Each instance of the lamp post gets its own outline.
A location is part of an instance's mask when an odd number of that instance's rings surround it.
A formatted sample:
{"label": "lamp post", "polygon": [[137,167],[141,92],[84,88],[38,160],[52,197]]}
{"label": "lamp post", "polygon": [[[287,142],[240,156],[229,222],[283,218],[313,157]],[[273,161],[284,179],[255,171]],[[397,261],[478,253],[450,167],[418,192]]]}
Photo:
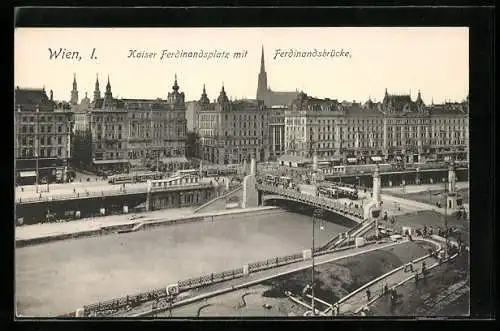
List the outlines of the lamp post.
{"label": "lamp post", "polygon": [[445,235],[445,258],[449,257],[448,256],[448,243],[449,245],[448,238],[448,231],[447,216],[448,196],[447,182],[445,178],[443,178],[444,187],[445,199],[444,217]]}
{"label": "lamp post", "polygon": [[312,315],[315,316],[315,306],[314,291],[315,269],[314,248],[315,250],[315,222],[316,218],[320,218],[323,214],[323,211],[320,209],[316,209],[313,211],[312,224],[312,245],[311,256],[312,260],[311,279],[311,291],[312,301],[311,305],[312,309]]}

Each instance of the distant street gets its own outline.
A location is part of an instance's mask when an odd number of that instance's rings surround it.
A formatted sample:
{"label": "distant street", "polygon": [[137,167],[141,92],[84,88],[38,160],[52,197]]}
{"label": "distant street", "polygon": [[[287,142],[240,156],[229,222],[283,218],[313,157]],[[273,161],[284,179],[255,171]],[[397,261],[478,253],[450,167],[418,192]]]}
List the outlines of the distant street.
{"label": "distant street", "polygon": [[[38,194],[36,185],[29,185],[20,187],[16,187],[15,196],[16,201],[36,198],[40,196],[45,197],[51,197],[55,199],[59,197],[77,194],[84,195],[87,191],[94,195],[100,193],[104,194],[118,191],[124,185],[115,185],[111,184],[106,180],[96,180],[92,181],[75,181],[71,183],[51,184],[42,184],[38,185]],[[142,190],[146,191],[147,187],[147,182],[141,182],[137,183],[125,183],[125,189],[136,190]],[[200,180],[201,183],[210,183],[223,185],[222,181],[227,182],[228,178],[224,177],[219,177],[218,183],[214,177],[205,177]]]}

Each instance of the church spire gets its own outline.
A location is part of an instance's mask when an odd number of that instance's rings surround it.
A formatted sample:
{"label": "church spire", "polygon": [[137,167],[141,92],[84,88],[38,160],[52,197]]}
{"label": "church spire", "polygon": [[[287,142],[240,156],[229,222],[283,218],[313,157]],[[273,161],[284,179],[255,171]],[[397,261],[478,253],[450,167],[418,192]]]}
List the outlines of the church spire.
{"label": "church spire", "polygon": [[103,104],[103,108],[106,106],[110,106],[112,103],[113,98],[111,88],[110,80],[108,74],[108,76],[105,95]]}
{"label": "church spire", "polygon": [[72,86],[73,87],[71,93],[71,97],[70,102],[73,106],[74,105],[78,104],[78,92],[77,88],[76,73],[74,73],[74,78]]}
{"label": "church spire", "polygon": [[265,68],[264,53],[264,49],[262,44],[261,62],[260,73],[264,73],[265,72]]}
{"label": "church spire", "polygon": [[258,100],[264,101],[266,103],[268,92],[267,74],[265,70],[264,51],[264,49],[262,45],[261,62],[260,71],[258,75],[258,85],[257,89],[256,98]]}
{"label": "church spire", "polygon": [[101,95],[100,93],[99,80],[98,74],[96,74],[96,80],[94,94],[93,98],[93,102],[96,102],[97,99],[100,99]]}

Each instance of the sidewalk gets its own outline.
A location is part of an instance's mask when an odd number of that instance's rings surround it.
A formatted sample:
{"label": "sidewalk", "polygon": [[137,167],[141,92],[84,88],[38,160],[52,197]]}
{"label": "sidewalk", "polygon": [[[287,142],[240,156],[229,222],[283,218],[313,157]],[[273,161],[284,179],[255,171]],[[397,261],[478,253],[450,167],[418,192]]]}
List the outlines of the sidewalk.
{"label": "sidewalk", "polygon": [[29,240],[66,234],[72,234],[94,230],[97,230],[105,226],[125,225],[139,223],[143,223],[160,219],[164,221],[195,217],[207,217],[225,215],[229,214],[251,212],[278,209],[275,207],[257,207],[255,208],[225,210],[217,212],[193,214],[194,208],[189,208],[169,209],[144,213],[135,214],[143,217],[132,220],[128,219],[134,214],[113,215],[95,218],[88,218],[79,220],[60,223],[47,223],[21,226],[15,228],[15,237],[16,241],[21,240]]}
{"label": "sidewalk", "polygon": [[[342,314],[356,313],[377,297],[383,294],[383,289],[385,284],[390,289],[400,283],[415,275],[415,273],[409,272],[405,272],[404,268],[403,268],[377,281],[369,286],[360,291],[339,305],[339,313]],[[428,257],[413,265],[414,271],[417,271],[421,275],[422,262],[425,262],[427,269],[439,262],[433,257]],[[370,290],[370,299],[367,298],[366,290]],[[390,295],[389,293],[385,295]]]}
{"label": "sidewalk", "polygon": [[[34,185],[19,187],[15,188],[15,201],[17,202],[26,200],[39,199],[41,195],[43,201],[50,197],[55,200],[68,198],[68,196],[75,197],[78,193],[80,197],[84,198],[88,192],[91,196],[121,192],[122,185],[116,185],[110,184],[106,181],[81,181],[83,182],[76,181],[71,183],[55,184],[42,184],[38,185],[38,194],[36,191],[36,186]],[[138,193],[147,191],[147,182],[140,182],[138,183],[128,183],[124,184],[127,191]],[[200,179],[200,183],[208,183],[212,182],[213,185],[218,186],[224,185],[228,180],[226,177],[221,177],[216,182],[214,177],[205,177]],[[224,179],[224,184],[222,183],[222,179]]]}
{"label": "sidewalk", "polygon": [[[208,298],[225,294],[241,288],[245,288],[262,282],[266,280],[305,269],[311,268],[312,261],[309,259],[253,273],[243,277],[205,286],[198,289],[194,289],[188,292],[188,297],[177,303],[173,307],[191,305],[194,313],[200,305],[206,304],[202,300]],[[315,266],[366,253],[372,251],[406,243],[408,242],[404,240],[396,242],[373,244],[365,247],[353,248],[346,250],[334,252],[320,256],[315,257]],[[149,302],[127,313],[121,312],[115,316],[121,317],[140,316],[147,316],[151,311],[151,304]],[[168,310],[166,308],[162,308],[159,312]]]}
{"label": "sidewalk", "polygon": [[439,208],[433,205],[416,201],[415,200],[407,199],[386,194],[382,194],[381,198],[384,203],[382,207],[384,209],[396,211],[396,203],[402,209],[401,212],[405,213],[418,211],[425,210],[432,210],[437,212],[441,214],[451,213],[444,208]]}
{"label": "sidewalk", "polygon": [[[428,190],[435,191],[443,191],[444,187],[444,183],[439,183],[435,184],[431,184],[409,185],[405,185],[405,193],[410,193],[427,192]],[[381,189],[382,193],[386,192],[386,193],[390,194],[391,192],[400,193],[402,192],[402,188],[399,186],[395,186],[391,187],[385,187]],[[456,189],[458,190],[462,189],[469,188],[469,181],[465,182],[456,182]]]}

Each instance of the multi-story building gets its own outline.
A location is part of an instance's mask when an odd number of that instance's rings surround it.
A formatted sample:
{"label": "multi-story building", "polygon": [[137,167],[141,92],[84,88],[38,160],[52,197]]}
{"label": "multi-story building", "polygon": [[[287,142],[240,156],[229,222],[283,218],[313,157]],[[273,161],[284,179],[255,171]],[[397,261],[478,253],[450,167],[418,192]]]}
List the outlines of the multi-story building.
{"label": "multi-story building", "polygon": [[186,124],[186,110],[183,92],[179,93],[179,87],[176,77],[172,90],[168,95],[167,101],[159,98],[154,100],[142,99],[123,99],[124,105],[128,115],[128,158],[133,166],[155,166],[159,169],[174,170],[180,168],[184,168],[188,161],[185,156],[187,135]]}
{"label": "multi-story building", "polygon": [[186,102],[186,124],[187,132],[191,132],[196,133],[198,132],[199,108],[199,104],[198,101],[188,101],[190,102]]}
{"label": "multi-story building", "polygon": [[240,100],[230,101],[227,96],[223,86],[216,103],[210,103],[204,87],[199,104],[200,109],[199,118],[199,129],[202,159],[211,163],[222,164],[231,164],[240,163],[253,157],[260,162],[269,160],[269,143],[268,139],[269,133],[269,115],[262,101],[256,100]]}
{"label": "multi-story building", "polygon": [[53,100],[53,94],[50,90],[50,100],[44,89],[30,89],[17,87],[15,91],[15,156],[16,182],[22,184],[61,182],[66,181],[68,160],[71,156],[72,113],[69,106],[63,103],[58,103]]}
{"label": "multi-story building", "polygon": [[[89,120],[91,136],[91,157],[94,170],[100,173],[103,171],[124,171],[129,168],[128,153],[128,126],[127,111],[122,100],[115,99],[112,94],[110,82],[108,77],[104,98],[95,98],[93,102],[93,107],[91,111]],[[99,89],[98,82],[96,82],[96,91]]]}
{"label": "multi-story building", "polygon": [[314,152],[321,157],[354,163],[367,163],[373,161],[402,161],[408,163],[421,162],[427,159],[441,160],[452,155],[454,159],[466,159],[468,148],[468,108],[465,103],[426,107],[419,92],[416,101],[412,101],[410,95],[390,95],[386,92],[383,100],[380,104],[368,100],[364,105],[354,102],[344,102],[340,103],[336,100],[312,98],[301,92],[285,112],[285,154],[311,157]]}
{"label": "multi-story building", "polygon": [[271,106],[271,108],[268,108],[269,126],[269,146],[270,160],[275,160],[285,153],[285,111],[289,108],[286,106]]}
{"label": "multi-story building", "polygon": [[431,119],[430,122],[429,139],[430,144],[426,146],[428,150],[429,157],[438,160],[448,160],[452,158],[456,160],[469,160],[469,107],[468,97],[462,102],[446,102],[440,105],[430,105],[429,110]]}

